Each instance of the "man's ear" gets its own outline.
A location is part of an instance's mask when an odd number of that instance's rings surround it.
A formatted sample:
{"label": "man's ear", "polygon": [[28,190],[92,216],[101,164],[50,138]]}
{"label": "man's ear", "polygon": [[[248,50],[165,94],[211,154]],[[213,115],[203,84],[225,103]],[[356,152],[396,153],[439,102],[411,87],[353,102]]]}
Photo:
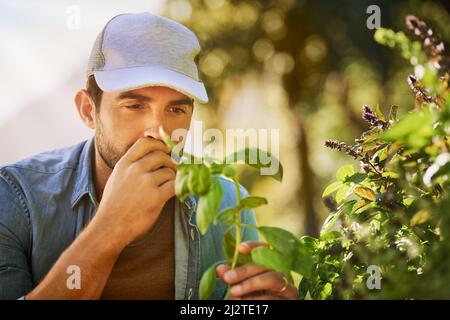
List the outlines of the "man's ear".
{"label": "man's ear", "polygon": [[95,105],[92,99],[86,90],[82,89],[76,93],[75,98],[75,103],[79,114],[81,118],[85,124],[88,128],[95,129],[95,115],[96,117],[95,109]]}

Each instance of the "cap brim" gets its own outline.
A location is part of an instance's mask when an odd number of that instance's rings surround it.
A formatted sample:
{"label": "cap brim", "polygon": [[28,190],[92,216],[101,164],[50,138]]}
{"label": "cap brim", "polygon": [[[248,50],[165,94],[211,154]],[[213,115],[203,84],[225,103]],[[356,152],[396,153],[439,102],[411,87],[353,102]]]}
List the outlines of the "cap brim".
{"label": "cap brim", "polygon": [[166,68],[151,66],[142,66],[138,67],[126,68],[104,71],[95,71],[94,76],[98,85],[102,90],[107,92],[126,91],[137,89],[149,86],[164,86],[178,91],[202,103],[208,103],[208,98],[207,93],[203,83],[195,80],[183,74]]}

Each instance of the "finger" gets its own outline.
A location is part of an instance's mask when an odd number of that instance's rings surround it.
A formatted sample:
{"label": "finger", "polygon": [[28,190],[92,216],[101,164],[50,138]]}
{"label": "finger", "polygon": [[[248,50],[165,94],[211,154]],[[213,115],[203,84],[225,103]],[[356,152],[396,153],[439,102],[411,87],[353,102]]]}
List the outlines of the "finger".
{"label": "finger", "polygon": [[247,255],[251,253],[252,249],[262,246],[268,246],[268,244],[264,242],[256,241],[246,241],[239,244],[239,252]]}
{"label": "finger", "polygon": [[161,198],[164,203],[166,202],[175,195],[175,180],[170,180],[166,182],[159,186],[159,194]]}
{"label": "finger", "polygon": [[232,268],[228,265],[226,264],[221,264],[216,267],[216,273],[219,278],[223,280],[224,280],[224,274]]}
{"label": "finger", "polygon": [[137,161],[131,165],[138,167],[141,172],[150,171],[154,171],[162,167],[172,168],[176,173],[176,164],[170,156],[162,151],[158,150],[157,151],[153,151],[147,154]]}
{"label": "finger", "polygon": [[250,294],[256,291],[270,291],[274,294],[284,296],[288,296],[292,295],[292,289],[293,285],[288,284],[288,287],[282,293],[278,292],[285,287],[285,282],[284,278],[280,273],[272,271],[268,271],[266,272],[250,278],[242,282],[235,285],[231,286],[230,291],[232,295],[237,296],[242,296]]}
{"label": "finger", "polygon": [[229,284],[232,285],[243,281],[249,278],[264,272],[267,272],[267,269],[253,263],[248,263],[240,267],[227,271],[224,275],[224,281]]}
{"label": "finger", "polygon": [[148,173],[149,178],[155,185],[159,186],[170,180],[175,180],[176,175],[175,171],[170,168],[161,168],[157,170],[150,173]]}
{"label": "finger", "polygon": [[152,151],[159,150],[167,154],[171,149],[165,145],[162,141],[151,138],[145,137],[141,137],[130,147],[123,157],[124,160],[130,162],[130,163],[138,160],[148,153]]}

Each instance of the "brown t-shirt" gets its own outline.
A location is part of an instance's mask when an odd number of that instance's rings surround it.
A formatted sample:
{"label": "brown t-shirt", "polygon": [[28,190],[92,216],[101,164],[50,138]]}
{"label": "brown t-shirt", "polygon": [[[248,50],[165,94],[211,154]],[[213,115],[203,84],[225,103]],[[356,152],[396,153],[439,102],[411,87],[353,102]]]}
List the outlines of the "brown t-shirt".
{"label": "brown t-shirt", "polygon": [[124,249],[119,256],[115,264],[103,291],[101,299],[150,299],[173,300],[175,295],[174,280],[174,271],[175,267],[174,252],[174,204],[175,198],[171,198],[165,205],[162,212],[152,228],[143,238],[133,242]]}

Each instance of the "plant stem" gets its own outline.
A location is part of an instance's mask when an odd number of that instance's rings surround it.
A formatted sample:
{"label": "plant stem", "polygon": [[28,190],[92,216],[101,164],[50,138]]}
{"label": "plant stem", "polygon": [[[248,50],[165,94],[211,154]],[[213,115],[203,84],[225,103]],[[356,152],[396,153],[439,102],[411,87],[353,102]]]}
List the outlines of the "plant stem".
{"label": "plant stem", "polygon": [[[240,220],[240,211],[238,211],[237,210],[235,219],[236,235],[235,251],[234,254],[231,268],[234,269],[237,263],[239,254],[239,245],[241,241],[241,232],[240,227],[241,229]],[[236,204],[238,209],[240,206],[241,198],[238,181],[234,177],[233,179],[236,190],[237,204]]]}
{"label": "plant stem", "polygon": [[[240,219],[240,212],[238,211],[235,215],[236,240],[235,245],[235,249],[231,267],[231,269],[235,269],[238,260],[239,254],[239,246],[241,239],[241,234],[240,230],[241,226]],[[239,208],[241,200],[241,198],[238,181],[234,178],[233,177],[234,186],[235,184],[236,194],[236,207]],[[226,300],[229,298],[230,294],[230,287],[229,285],[226,294],[224,298]]]}

